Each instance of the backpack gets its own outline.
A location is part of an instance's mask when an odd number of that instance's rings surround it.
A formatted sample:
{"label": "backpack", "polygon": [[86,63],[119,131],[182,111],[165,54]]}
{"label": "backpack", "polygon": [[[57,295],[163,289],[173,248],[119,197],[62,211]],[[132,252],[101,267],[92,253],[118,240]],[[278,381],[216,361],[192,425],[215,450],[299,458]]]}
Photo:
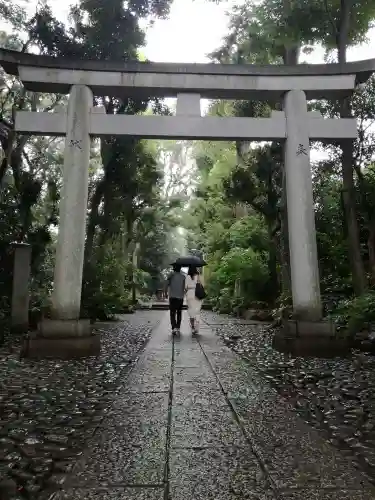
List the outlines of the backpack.
{"label": "backpack", "polygon": [[[195,297],[199,300],[203,300],[207,295],[203,286],[200,281],[198,281],[197,281],[195,289]],[[199,278],[197,279],[199,280]]]}

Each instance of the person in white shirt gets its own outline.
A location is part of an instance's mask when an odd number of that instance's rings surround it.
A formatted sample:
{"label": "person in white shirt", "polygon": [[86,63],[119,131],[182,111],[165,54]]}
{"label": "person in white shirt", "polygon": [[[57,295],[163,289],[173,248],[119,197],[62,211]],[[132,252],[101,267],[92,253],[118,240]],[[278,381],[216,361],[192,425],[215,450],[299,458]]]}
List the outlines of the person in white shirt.
{"label": "person in white shirt", "polygon": [[199,331],[200,313],[202,305],[202,300],[197,299],[195,292],[197,283],[199,282],[203,284],[197,268],[194,266],[190,266],[188,271],[188,275],[186,276],[185,285],[186,298],[191,328],[193,334],[197,334]]}

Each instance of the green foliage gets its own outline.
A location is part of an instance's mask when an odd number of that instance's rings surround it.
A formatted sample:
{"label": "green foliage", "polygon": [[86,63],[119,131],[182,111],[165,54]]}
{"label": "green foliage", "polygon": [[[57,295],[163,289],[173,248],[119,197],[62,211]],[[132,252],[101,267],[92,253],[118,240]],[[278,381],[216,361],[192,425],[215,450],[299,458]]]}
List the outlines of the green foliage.
{"label": "green foliage", "polygon": [[262,301],[265,297],[265,289],[268,279],[268,273],[266,261],[266,256],[249,248],[245,249],[237,248],[233,248],[222,258],[218,264],[209,266],[210,277],[209,281],[208,292],[212,302],[217,309],[221,312],[230,312],[237,309],[245,309],[251,306],[254,301]]}
{"label": "green foliage", "polygon": [[229,236],[230,246],[245,249],[249,247],[257,251],[267,251],[269,247],[268,235],[266,229],[259,216],[255,215],[250,216],[245,216],[233,223],[229,230]]}
{"label": "green foliage", "polygon": [[[104,173],[93,177],[89,200],[89,218],[86,241],[83,291],[84,307],[90,311],[90,315],[101,317],[112,315],[115,311],[120,312],[132,286],[134,290],[142,285],[136,282],[142,272],[151,274],[157,279],[166,256],[164,251],[159,259],[157,251],[166,243],[165,227],[158,223],[156,231],[149,231],[148,211],[159,202],[163,175],[158,162],[158,150],[139,139],[120,137],[101,138],[100,157]],[[125,3],[121,0],[81,0],[70,10],[72,27],[68,28],[54,19],[48,6],[43,6],[33,18],[32,33],[42,52],[52,55],[85,59],[130,61],[138,59],[141,47],[144,43],[144,33],[140,21],[145,18],[165,17],[169,12],[170,0],[133,0]],[[122,99],[109,95],[95,95],[95,102],[105,106],[107,114],[136,114],[147,112],[149,102],[145,100]],[[114,254],[109,258],[107,246],[121,240],[121,249],[113,248]],[[154,112],[165,113],[167,108],[156,100],[153,104]],[[154,255],[150,255],[153,244],[158,247]],[[113,280],[108,267],[120,281]],[[142,270],[138,272],[134,260],[138,262]],[[105,285],[106,278],[113,284]],[[168,253],[169,247],[164,245]],[[109,267],[108,260],[113,263]]]}
{"label": "green foliage", "polygon": [[30,308],[32,312],[41,311],[49,307],[49,298],[52,292],[53,274],[55,251],[54,246],[50,241],[49,234],[45,234],[49,241],[38,245],[38,240],[41,241],[41,235],[38,235],[35,241],[31,236],[29,241],[32,246],[32,255],[31,276],[30,291],[31,293]]}
{"label": "green foliage", "polygon": [[[222,260],[237,247],[248,248],[261,253],[268,266],[268,295],[271,302],[272,290],[278,294],[278,284],[281,278],[288,284],[287,236],[283,229],[287,227],[285,216],[286,201],[283,197],[283,160],[282,149],[278,143],[257,147],[237,143],[234,163],[228,161],[227,147],[200,147],[196,152],[197,165],[201,177],[197,191],[197,200],[190,204],[190,216],[196,219],[187,227],[194,228],[196,233],[204,233],[195,240],[206,253],[212,267],[209,282],[215,279]],[[297,64],[301,53],[310,53],[319,42],[328,50],[337,49],[339,62],[345,61],[347,47],[363,41],[375,16],[375,4],[366,4],[357,0],[350,2],[335,0],[308,2],[304,0],[289,2],[282,0],[262,0],[258,3],[249,0],[232,9],[229,31],[220,48],[210,56],[215,62],[243,64]],[[341,299],[352,294],[352,267],[348,258],[348,245],[347,222],[343,214],[343,184],[341,176],[341,149],[336,146],[319,145],[320,149],[329,153],[329,160],[313,165],[314,173],[313,178],[318,250],[324,306],[329,313]],[[374,161],[374,139],[371,125],[374,121],[374,83],[371,79],[364,87],[355,92],[351,105],[358,122],[358,139],[355,143],[353,163],[358,182],[351,195],[360,214],[360,243],[362,252],[375,285],[375,238],[374,179],[372,165]],[[223,116],[266,116],[279,105],[272,102],[261,104],[250,101],[235,103],[213,103],[209,113]],[[339,116],[341,103],[319,101],[313,105],[327,116]],[[233,288],[223,283],[220,307],[233,310]],[[285,297],[275,302],[281,312],[289,308],[289,292],[286,286]],[[217,167],[223,174],[215,186],[208,181]],[[242,209],[247,213],[247,220],[236,221],[236,216],[243,217]],[[252,225],[259,230],[253,234]],[[235,269],[229,268],[235,277]]]}
{"label": "green foliage", "polygon": [[371,2],[364,3],[360,0],[345,1],[337,0],[296,0],[288,2],[281,0],[263,0],[259,2],[248,0],[239,6],[235,6],[231,13],[229,33],[224,39],[223,45],[211,55],[213,59],[221,62],[266,64],[275,63],[296,63],[290,60],[291,57],[295,62],[302,47],[306,53],[313,51],[315,43],[321,43],[329,50],[338,48],[338,44],[343,40],[347,46],[358,44],[364,41],[375,17],[375,5]]}
{"label": "green foliage", "polygon": [[123,261],[119,248],[118,242],[109,241],[102,247],[97,249],[89,268],[90,272],[84,287],[84,292],[82,298],[82,315],[94,319],[104,320],[111,319],[114,315],[122,312],[127,309],[130,303],[130,294],[126,289],[127,281],[126,277],[128,272],[127,263]]}
{"label": "green foliage", "polygon": [[[187,232],[188,247],[200,250],[208,261],[207,285],[212,303],[223,312],[240,311],[259,301],[274,303],[279,290],[280,270],[289,267],[282,250],[281,228],[285,209],[283,197],[283,159],[281,144],[274,143],[256,147],[241,143],[196,142],[191,149],[182,141],[158,144],[131,138],[110,137],[94,143],[92,154],[83,295],[83,309],[88,316],[103,319],[111,317],[129,304],[131,292],[152,294],[160,287],[165,270],[174,257],[184,251],[184,238],[178,228],[183,225]],[[13,108],[52,111],[65,97],[28,93],[18,81],[2,75],[0,105],[0,140],[3,153],[0,165],[0,242],[0,290],[1,294],[0,317],[9,314],[9,243],[14,240],[29,242],[32,246],[32,309],[42,309],[49,297],[53,280],[54,227],[58,225],[59,190],[61,186],[62,142],[56,139],[20,137],[13,133]],[[332,0],[322,1],[248,0],[233,9],[229,30],[221,48],[211,56],[217,62],[245,64],[250,63],[297,64],[300,53],[311,51],[316,43],[321,43],[327,50],[338,49],[340,62],[344,60],[346,48],[364,40],[375,14],[374,2]],[[46,2],[39,2],[30,19],[25,6],[5,0],[0,2],[0,15],[11,28],[0,33],[0,46],[59,57],[102,60],[141,60],[145,35],[142,22],[168,15],[171,0],[78,0],[71,10],[69,26],[57,20]],[[315,165],[313,177],[321,284],[327,310],[332,310],[340,299],[352,294],[347,237],[342,204],[341,153],[338,147],[320,147],[330,155],[329,160]],[[369,126],[375,119],[375,80],[371,79],[365,87],[356,91],[351,103],[354,115],[358,117],[358,138],[355,143],[353,163],[356,174],[356,185],[352,195],[359,213],[361,251],[375,285],[375,212],[374,137]],[[168,114],[169,110],[160,101],[138,100],[95,94],[95,103],[105,106],[107,114],[146,114],[152,106],[154,113]],[[279,103],[246,101],[219,101],[211,103],[209,116],[267,117]],[[372,293],[341,305],[342,314],[354,330],[371,319]],[[341,103],[319,101],[313,105],[327,116],[339,116]],[[284,294],[276,303],[281,311],[290,306],[290,297]],[[189,173],[191,151],[197,166],[196,176]]]}
{"label": "green foliage", "polygon": [[262,292],[262,286],[264,286],[267,280],[267,270],[264,255],[256,252],[250,248],[246,249],[234,248],[224,256],[219,267],[215,273],[215,277],[221,286],[229,286],[233,287],[237,281],[244,287],[245,291],[250,295],[252,300],[257,300]]}
{"label": "green foliage", "polygon": [[275,143],[271,146],[260,147],[250,150],[245,154],[240,151],[241,164],[236,166],[224,182],[224,187],[226,195],[230,200],[243,202],[249,205],[260,214],[264,216],[268,223],[272,225],[276,224],[278,213],[278,204],[280,196],[282,171],[282,148],[280,144]]}
{"label": "green foliage", "polygon": [[147,289],[149,284],[150,278],[150,274],[147,272],[141,269],[136,269],[134,273],[134,280],[137,287],[140,291],[148,290]]}
{"label": "green foliage", "polygon": [[375,322],[375,291],[371,291],[361,296],[346,300],[341,302],[333,315],[333,317],[337,324],[342,327],[347,327],[349,334],[353,335],[363,330],[369,329]]}
{"label": "green foliage", "polygon": [[279,321],[283,319],[290,319],[292,315],[292,297],[288,294],[282,292],[278,298],[276,302],[275,307],[273,310],[273,316],[276,321]]}
{"label": "green foliage", "polygon": [[[272,233],[277,226],[280,176],[276,175],[280,170],[280,146],[242,150],[242,144],[209,143],[197,143],[194,151],[200,176],[196,197],[190,204],[185,220],[185,225],[189,230],[189,239],[193,240],[192,246],[203,251],[210,264],[208,268],[208,281],[209,299],[214,307],[226,312],[234,312],[246,309],[255,301],[269,301],[277,288],[273,279],[276,272],[276,259],[271,261]],[[249,113],[256,113],[255,108],[245,111],[245,102],[242,106],[224,105],[215,102],[210,109],[210,114],[226,114],[230,113],[243,116]]]}
{"label": "green foliage", "polygon": [[[145,141],[118,137],[103,139],[94,143],[91,153],[89,203],[89,216],[85,256],[85,270],[83,293],[83,308],[90,317],[106,318],[119,311],[127,304],[133,276],[138,287],[143,287],[150,269],[158,277],[170,246],[159,260],[149,256],[157,239],[159,248],[167,241],[168,223],[158,223],[157,237],[145,236],[145,231],[137,224],[150,206],[159,204],[162,175],[158,161],[158,152],[149,148]],[[3,152],[0,168],[0,180],[2,190],[0,198],[0,239],[5,245],[14,240],[28,241],[32,246],[31,309],[40,311],[48,301],[53,280],[54,253],[53,226],[58,225],[58,207],[63,155],[63,143],[60,139],[19,137],[13,134],[13,108],[52,111],[56,105],[65,101],[66,97],[27,93],[17,79],[3,78],[1,84],[0,140]],[[141,20],[167,17],[172,0],[133,0],[126,2],[119,0],[79,0],[71,9],[69,25],[57,20],[47,3],[39,2],[34,12],[28,18],[26,6],[6,0],[0,3],[0,14],[10,27],[0,34],[1,46],[18,50],[35,52],[56,57],[103,60],[113,59],[125,61],[137,59],[145,39]],[[119,99],[112,96],[95,95],[95,102],[105,106],[107,113],[144,113],[148,108],[148,100]],[[139,240],[141,244],[141,266],[148,268],[135,272],[131,264],[133,247]],[[156,99],[152,104],[157,113],[166,113],[166,107]],[[0,289],[2,295],[9,295],[5,283]],[[120,238],[122,242],[121,251],[117,244]]]}
{"label": "green foliage", "polygon": [[[338,291],[346,289],[347,285],[350,281],[350,268],[347,256],[348,249],[346,241],[344,237],[344,228],[342,212],[342,185],[340,177],[335,174],[335,166],[330,162],[321,162],[314,166],[314,192],[317,236],[318,252],[322,281],[322,291],[331,295],[334,288]],[[351,287],[347,292],[352,293]]]}

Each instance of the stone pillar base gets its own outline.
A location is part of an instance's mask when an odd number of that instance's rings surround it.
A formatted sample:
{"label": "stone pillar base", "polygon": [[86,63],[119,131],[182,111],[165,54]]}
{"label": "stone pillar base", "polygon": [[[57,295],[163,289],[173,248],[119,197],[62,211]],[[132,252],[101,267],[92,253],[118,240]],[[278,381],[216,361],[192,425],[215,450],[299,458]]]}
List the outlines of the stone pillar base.
{"label": "stone pillar base", "polygon": [[273,347],[280,352],[289,353],[295,356],[330,358],[338,355],[342,356],[348,354],[351,348],[351,343],[350,338],[344,335],[342,336],[338,335],[335,324],[329,321],[319,321],[315,322],[295,320],[285,320],[281,329],[275,335],[273,339]]}
{"label": "stone pillar base", "polygon": [[21,356],[36,359],[54,358],[55,359],[72,359],[99,355],[100,351],[100,334],[92,334],[92,328],[89,320],[65,320],[43,319],[38,326],[38,331],[30,334],[25,340],[22,349]]}
{"label": "stone pillar base", "polygon": [[28,338],[25,339],[22,349],[21,356],[24,357],[36,359],[44,359],[48,358],[59,359],[72,359],[92,356],[96,356],[100,354],[100,335],[94,334],[87,337],[79,337],[59,338],[53,339],[44,337],[40,337],[35,334],[31,334]]}
{"label": "stone pillar base", "polygon": [[336,335],[336,328],[335,324],[331,321],[317,321],[295,320],[285,320],[283,323],[283,333],[286,338],[305,337],[329,337],[334,338]]}
{"label": "stone pillar base", "polygon": [[53,338],[80,337],[86,337],[91,335],[91,331],[92,329],[90,319],[71,320],[49,319],[43,318],[41,322],[38,325],[38,335],[41,337]]}

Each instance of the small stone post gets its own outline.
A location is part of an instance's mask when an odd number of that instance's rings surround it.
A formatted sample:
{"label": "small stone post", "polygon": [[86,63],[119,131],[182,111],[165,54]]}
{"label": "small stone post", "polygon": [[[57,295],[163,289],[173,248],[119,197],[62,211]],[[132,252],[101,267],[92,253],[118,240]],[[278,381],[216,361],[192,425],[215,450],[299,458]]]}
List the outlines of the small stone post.
{"label": "small stone post", "polygon": [[322,317],[322,309],[321,302],[314,210],[311,169],[310,164],[309,126],[306,96],[302,90],[293,90],[286,93],[284,102],[287,136],[285,147],[285,169],[290,256],[293,308],[295,315],[298,319],[309,321],[319,321]]}
{"label": "small stone post", "polygon": [[29,323],[29,302],[30,296],[29,287],[31,260],[31,246],[25,243],[13,243],[12,246],[14,250],[13,253],[14,258],[13,263],[13,278],[12,291],[11,314],[11,324],[12,330],[23,332],[27,332]]}

